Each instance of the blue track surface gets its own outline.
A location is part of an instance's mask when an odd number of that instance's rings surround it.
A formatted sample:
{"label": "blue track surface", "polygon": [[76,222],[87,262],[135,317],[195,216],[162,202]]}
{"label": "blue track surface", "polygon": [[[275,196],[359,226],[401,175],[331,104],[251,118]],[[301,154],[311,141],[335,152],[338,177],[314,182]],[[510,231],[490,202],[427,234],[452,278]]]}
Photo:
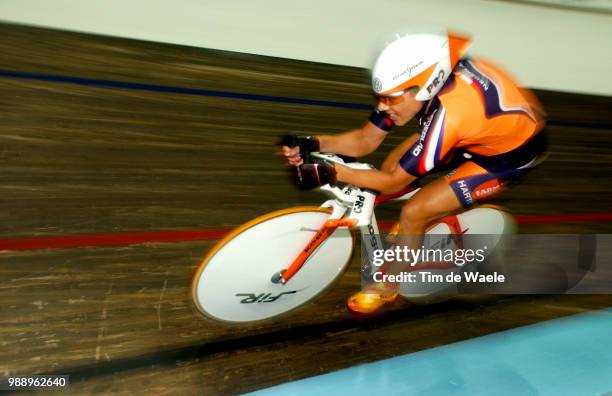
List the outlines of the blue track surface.
{"label": "blue track surface", "polygon": [[258,391],[251,395],[402,395],[493,395],[497,396],[538,395],[604,395],[612,392],[612,310],[603,310],[519,328],[381,361],[367,364]]}

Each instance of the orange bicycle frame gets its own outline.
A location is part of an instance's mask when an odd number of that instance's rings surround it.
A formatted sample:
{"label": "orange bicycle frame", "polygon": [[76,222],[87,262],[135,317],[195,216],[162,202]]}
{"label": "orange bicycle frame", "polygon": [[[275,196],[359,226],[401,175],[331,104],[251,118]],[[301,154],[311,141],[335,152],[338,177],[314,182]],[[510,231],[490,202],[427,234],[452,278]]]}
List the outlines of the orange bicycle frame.
{"label": "orange bicycle frame", "polygon": [[292,278],[299,270],[313,253],[337,228],[342,226],[351,227],[356,223],[356,219],[331,219],[326,221],[311,239],[304,249],[300,253],[290,266],[285,270],[281,272],[280,282],[284,284]]}

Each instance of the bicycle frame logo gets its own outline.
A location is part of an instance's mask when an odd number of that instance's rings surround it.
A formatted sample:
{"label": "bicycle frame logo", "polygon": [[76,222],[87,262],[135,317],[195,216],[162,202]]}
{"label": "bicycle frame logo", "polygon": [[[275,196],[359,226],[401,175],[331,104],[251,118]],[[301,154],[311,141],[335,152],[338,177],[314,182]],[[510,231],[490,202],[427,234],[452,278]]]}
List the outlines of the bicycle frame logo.
{"label": "bicycle frame logo", "polygon": [[357,195],[356,198],[353,208],[353,212],[358,214],[362,212],[364,206],[365,198],[363,195]]}
{"label": "bicycle frame logo", "polygon": [[263,293],[259,294],[251,293],[238,293],[234,296],[241,297],[247,297],[240,300],[240,304],[264,303],[268,303],[277,301],[281,296],[289,294],[294,294],[298,292],[297,290],[292,291],[282,292],[275,296],[272,295],[272,293]]}

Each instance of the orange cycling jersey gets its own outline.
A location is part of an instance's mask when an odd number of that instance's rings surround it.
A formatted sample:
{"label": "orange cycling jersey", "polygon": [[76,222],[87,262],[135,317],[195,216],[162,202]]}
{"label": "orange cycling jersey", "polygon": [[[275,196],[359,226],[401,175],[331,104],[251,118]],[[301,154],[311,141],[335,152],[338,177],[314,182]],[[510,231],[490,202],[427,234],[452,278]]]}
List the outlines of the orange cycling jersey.
{"label": "orange cycling jersey", "polygon": [[[458,154],[462,154],[462,165],[446,178],[465,207],[485,197],[525,171],[543,149],[543,134],[539,133],[544,126],[541,107],[535,98],[528,91],[520,89],[504,72],[486,62],[462,58],[458,63],[443,88],[417,115],[421,128],[420,139],[400,158],[400,164],[405,171],[415,176],[421,176],[442,164],[454,163]],[[380,113],[375,113],[369,120],[387,132],[392,125],[392,121]]]}
{"label": "orange cycling jersey", "polygon": [[503,72],[483,62],[467,60],[461,60],[455,68],[454,72],[436,98],[430,102],[424,113],[421,137],[410,152],[414,155],[403,159],[402,165],[410,174],[421,175],[433,169],[435,165],[445,161],[455,148],[464,148],[471,153],[486,156],[493,156],[505,153],[517,148],[526,142],[540,130],[543,124],[538,115],[538,109],[534,107],[534,101],[526,96]]}
{"label": "orange cycling jersey", "polygon": [[507,152],[520,146],[540,130],[542,125],[538,115],[540,109],[534,109],[535,101],[530,97],[526,99],[528,93],[519,89],[503,72],[483,62],[471,61],[461,61],[455,69],[455,79],[438,96],[447,114],[442,151],[447,151],[454,147],[466,147],[472,152],[484,155],[494,155]]}

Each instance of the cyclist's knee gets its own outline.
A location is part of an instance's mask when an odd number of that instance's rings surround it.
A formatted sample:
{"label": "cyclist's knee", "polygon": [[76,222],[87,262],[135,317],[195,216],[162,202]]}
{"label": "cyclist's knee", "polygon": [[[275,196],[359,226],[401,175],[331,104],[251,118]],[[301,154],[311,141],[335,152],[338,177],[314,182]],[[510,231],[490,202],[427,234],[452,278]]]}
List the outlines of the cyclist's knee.
{"label": "cyclist's knee", "polygon": [[423,205],[417,201],[410,200],[403,206],[401,211],[400,220],[403,229],[407,231],[410,230],[420,229],[426,226],[430,220],[430,216],[425,209],[424,205]]}

